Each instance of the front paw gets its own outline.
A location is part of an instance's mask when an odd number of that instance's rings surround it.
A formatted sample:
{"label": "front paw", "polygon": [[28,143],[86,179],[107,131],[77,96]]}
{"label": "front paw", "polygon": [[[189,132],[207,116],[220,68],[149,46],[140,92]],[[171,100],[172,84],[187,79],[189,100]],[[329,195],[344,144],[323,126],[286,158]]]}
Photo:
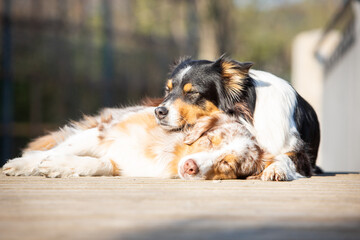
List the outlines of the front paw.
{"label": "front paw", "polygon": [[33,159],[29,158],[25,158],[21,157],[22,158],[16,158],[8,161],[3,167],[3,173],[8,176],[22,176],[39,175],[39,171],[37,162]]}
{"label": "front paw", "polygon": [[266,181],[290,181],[298,179],[303,177],[302,175],[296,172],[296,168],[294,164],[291,160],[291,159],[284,155],[279,155],[281,156],[277,156],[277,160],[268,166],[263,172],[261,178],[261,180]]}
{"label": "front paw", "polygon": [[268,166],[263,172],[261,176],[261,180],[266,181],[285,181],[289,180],[287,174],[286,169],[285,169],[281,166],[282,165],[277,163],[279,162],[275,162]]}
{"label": "front paw", "polygon": [[80,175],[76,174],[73,168],[66,166],[66,161],[58,157],[48,157],[40,162],[39,167],[39,173],[44,176],[51,178],[72,177],[76,177]]}

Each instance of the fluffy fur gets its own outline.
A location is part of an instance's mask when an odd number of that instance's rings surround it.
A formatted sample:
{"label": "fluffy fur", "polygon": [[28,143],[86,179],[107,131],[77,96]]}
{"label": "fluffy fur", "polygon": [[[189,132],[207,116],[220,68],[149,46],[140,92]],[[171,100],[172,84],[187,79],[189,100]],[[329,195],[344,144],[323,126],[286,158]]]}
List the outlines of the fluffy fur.
{"label": "fluffy fur", "polygon": [[265,166],[272,162],[272,158],[265,154],[257,144],[250,131],[235,118],[218,111],[206,116],[198,118],[196,123],[190,128],[179,131],[168,131],[157,124],[154,114],[154,107],[134,107],[122,109],[106,109],[98,116],[92,117],[86,116],[82,121],[74,122],[60,130],[31,142],[21,157],[9,161],[3,166],[3,170],[6,175],[24,176],[33,175],[43,175],[49,177],[102,176],[114,176],[118,175],[129,176],[156,177],[180,177],[186,179],[218,179],[245,178],[251,176],[260,176]]}
{"label": "fluffy fur", "polygon": [[318,120],[314,110],[294,89],[288,82],[267,72],[251,70],[252,63],[242,63],[222,57],[214,62],[203,60],[192,60],[188,58],[178,63],[170,74],[168,82],[171,87],[167,83],[165,98],[158,108],[157,115],[158,123],[168,129],[180,129],[188,125],[193,125],[199,117],[203,117],[215,111],[222,111],[239,119],[245,120],[254,135],[259,146],[267,152],[275,156],[274,162],[265,169],[262,176],[263,180],[293,180],[302,175],[310,177],[316,168],[315,164],[320,140],[320,130]]}

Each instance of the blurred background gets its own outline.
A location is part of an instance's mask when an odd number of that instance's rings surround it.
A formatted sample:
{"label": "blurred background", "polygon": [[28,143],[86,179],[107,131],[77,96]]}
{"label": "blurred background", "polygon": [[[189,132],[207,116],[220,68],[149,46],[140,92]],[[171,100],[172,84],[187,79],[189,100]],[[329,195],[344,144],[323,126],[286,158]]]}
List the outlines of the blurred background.
{"label": "blurred background", "polygon": [[[79,119],[83,113],[94,114],[102,107],[135,104],[146,96],[152,97],[161,96],[169,65],[178,58],[185,55],[195,58],[214,60],[224,53],[231,57],[240,61],[251,61],[255,63],[254,68],[271,72],[292,82],[309,101],[314,104],[323,121],[323,93],[325,77],[329,76],[328,71],[334,67],[335,61],[331,57],[341,42],[349,24],[356,30],[356,6],[360,1],[324,0],[226,0],[222,1],[210,0],[0,0],[1,50],[1,155],[0,166],[8,159],[19,155],[21,150],[30,139],[67,123],[68,119]],[[339,169],[339,166],[328,167],[324,167],[329,170],[360,170],[359,166]],[[331,38],[335,30],[336,40],[328,44],[326,39]],[[350,64],[353,71],[358,65],[358,59]],[[347,48],[355,42],[354,37]],[[331,141],[330,149],[334,148]]]}

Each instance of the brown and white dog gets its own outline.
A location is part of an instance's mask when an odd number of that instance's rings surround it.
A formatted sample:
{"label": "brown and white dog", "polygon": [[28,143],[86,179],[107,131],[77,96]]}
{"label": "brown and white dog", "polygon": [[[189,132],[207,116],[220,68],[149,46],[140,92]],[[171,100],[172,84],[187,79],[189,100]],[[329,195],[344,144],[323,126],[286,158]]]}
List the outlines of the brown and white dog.
{"label": "brown and white dog", "polygon": [[99,115],[95,117],[85,117],[82,121],[73,123],[56,132],[50,134],[31,142],[21,157],[8,161],[3,167],[4,174],[17,176],[42,175],[50,177],[97,176],[112,176],[116,175],[150,177],[162,177],[166,178],[179,176],[184,179],[224,179],[245,178],[249,177],[256,178],[260,177],[264,168],[273,162],[273,158],[262,151],[249,130],[235,118],[218,111],[207,110],[202,116],[199,115],[191,127],[177,131],[168,131],[157,123],[153,107],[138,106],[120,109],[106,109]]}

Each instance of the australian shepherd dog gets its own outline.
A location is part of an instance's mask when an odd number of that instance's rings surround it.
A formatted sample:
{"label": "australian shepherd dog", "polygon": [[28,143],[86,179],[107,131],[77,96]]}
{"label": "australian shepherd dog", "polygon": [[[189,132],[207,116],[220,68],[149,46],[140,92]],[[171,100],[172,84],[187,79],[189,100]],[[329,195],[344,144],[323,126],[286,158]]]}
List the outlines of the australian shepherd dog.
{"label": "australian shepherd dog", "polygon": [[40,138],[29,144],[28,149],[24,151],[23,156],[9,161],[3,168],[4,174],[17,176],[42,175],[49,177],[103,176],[113,176],[170,177],[180,177],[184,179],[212,179],[259,178],[264,168],[273,162],[273,157],[260,149],[250,131],[235,118],[219,111],[199,117],[196,122],[190,127],[177,131],[168,130],[157,123],[154,107],[139,106],[121,109],[106,109],[97,117],[85,117],[82,121],[73,123],[63,128],[59,131]]}
{"label": "australian shepherd dog", "polygon": [[186,179],[224,179],[245,178],[280,181],[285,180],[293,180],[303,176],[311,176],[316,167],[315,163],[320,139],[319,124],[314,110],[287,82],[267,72],[250,70],[252,63],[242,63],[222,57],[215,61],[183,59],[174,66],[166,83],[165,97],[156,103],[146,104],[155,106],[141,106],[118,109],[105,109],[98,116],[92,117],[87,116],[81,121],[71,123],[58,131],[36,139],[28,145],[21,157],[10,160],[2,167],[5,175],[42,175],[50,177],[87,176],[111,176],[180,177]]}

